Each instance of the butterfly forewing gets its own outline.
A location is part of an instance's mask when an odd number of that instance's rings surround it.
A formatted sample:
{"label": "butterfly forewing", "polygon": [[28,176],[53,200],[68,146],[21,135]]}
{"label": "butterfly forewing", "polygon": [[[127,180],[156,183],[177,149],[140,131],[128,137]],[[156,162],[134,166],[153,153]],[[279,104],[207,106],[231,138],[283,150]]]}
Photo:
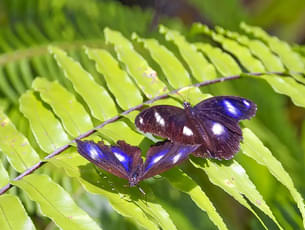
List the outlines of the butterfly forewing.
{"label": "butterfly forewing", "polygon": [[244,119],[249,119],[256,114],[256,105],[251,101],[247,99],[239,97],[233,96],[216,96],[203,101],[198,104],[193,108],[196,113],[205,113],[212,121],[216,117],[219,119],[224,119],[224,118],[237,121]]}
{"label": "butterfly forewing", "polygon": [[188,145],[170,142],[169,140],[158,145],[152,147],[148,150],[146,159],[145,163],[143,167],[143,175],[141,179],[143,179],[151,177],[161,173],[179,164],[183,161],[186,160],[189,155],[197,149],[201,145]]}
{"label": "butterfly forewing", "polygon": [[[141,155],[141,149],[137,147],[129,145],[124,141],[120,141],[116,142],[118,146],[114,146],[119,149],[120,153],[124,155],[125,153],[126,158],[132,160],[128,160],[128,172],[129,176],[133,174],[136,171],[142,166],[143,162]],[[116,154],[114,148],[115,147],[111,147],[114,154]],[[139,173],[141,173],[140,171]]]}
{"label": "butterfly forewing", "polygon": [[77,140],[78,152],[84,157],[88,160],[104,170],[117,176],[123,178],[128,179],[128,176],[132,168],[132,164],[135,164],[134,159],[138,159],[137,155],[140,151],[137,147],[132,147],[135,148],[132,152],[136,154],[133,155],[126,151],[125,145],[121,146],[122,145],[116,146],[107,146],[102,143],[103,142],[95,143],[92,141],[83,141]]}
{"label": "butterfly forewing", "polygon": [[166,105],[161,105],[159,106],[154,106],[143,111],[136,117],[135,122],[138,129],[144,132],[148,132],[158,136],[170,139],[170,140],[182,143],[186,143],[191,144],[196,143],[196,136],[186,115],[184,110],[180,108],[172,106]]}

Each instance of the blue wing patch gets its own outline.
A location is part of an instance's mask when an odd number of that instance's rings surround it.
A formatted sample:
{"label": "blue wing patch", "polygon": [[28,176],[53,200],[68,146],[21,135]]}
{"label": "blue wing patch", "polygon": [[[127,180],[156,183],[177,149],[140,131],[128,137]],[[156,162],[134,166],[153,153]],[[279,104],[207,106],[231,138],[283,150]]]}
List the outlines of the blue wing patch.
{"label": "blue wing patch", "polygon": [[146,171],[151,168],[151,167],[162,159],[169,151],[169,149],[161,149],[161,151],[157,153],[154,154],[156,155],[153,155],[147,158],[146,161],[147,167],[146,165],[145,171]]}
{"label": "blue wing patch", "polygon": [[127,172],[130,172],[130,168],[131,162],[132,160],[130,156],[126,154],[123,150],[116,146],[113,146],[112,145],[111,150],[116,158],[118,159],[123,166]]}
{"label": "blue wing patch", "polygon": [[98,145],[92,142],[86,141],[88,142],[78,142],[79,147],[82,151],[82,154],[87,156],[92,159],[98,161],[106,158],[105,154],[103,152],[99,147]]}

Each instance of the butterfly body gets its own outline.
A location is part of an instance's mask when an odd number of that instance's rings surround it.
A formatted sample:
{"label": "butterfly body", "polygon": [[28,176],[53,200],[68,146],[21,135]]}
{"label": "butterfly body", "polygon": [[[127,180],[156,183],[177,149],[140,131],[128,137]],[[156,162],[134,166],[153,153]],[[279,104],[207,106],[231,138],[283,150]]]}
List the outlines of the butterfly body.
{"label": "butterfly body", "polygon": [[188,155],[195,151],[200,145],[193,145],[173,143],[168,141],[156,144],[148,150],[145,163],[144,164],[141,155],[141,151],[138,147],[132,146],[122,141],[118,141],[116,146],[109,146],[105,145],[101,142],[96,143],[92,141],[86,141],[76,140],[79,153],[84,157],[99,167],[112,174],[125,179],[128,180],[131,187],[136,185],[142,180],[159,174],[171,168],[187,159]]}
{"label": "butterfly body", "polygon": [[238,123],[241,119],[249,119],[256,114],[256,105],[251,101],[244,98],[232,96],[217,96],[202,101],[193,107],[187,102],[184,103],[184,109],[173,106],[165,105],[154,106],[142,111],[136,118],[135,121],[137,128],[145,133],[148,132],[161,137],[167,138],[173,142],[192,145],[197,144],[201,145],[193,155],[203,157],[210,157],[218,159],[231,159],[239,149],[239,144],[242,139],[242,133]]}

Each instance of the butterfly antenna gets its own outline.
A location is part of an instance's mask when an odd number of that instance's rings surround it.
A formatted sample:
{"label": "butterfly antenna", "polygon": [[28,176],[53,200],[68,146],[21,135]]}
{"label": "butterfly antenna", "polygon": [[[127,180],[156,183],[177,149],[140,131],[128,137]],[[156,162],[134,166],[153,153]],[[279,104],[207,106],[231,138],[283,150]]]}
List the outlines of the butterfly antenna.
{"label": "butterfly antenna", "polygon": [[143,189],[138,185],[137,186],[137,187],[144,197],[144,199],[146,206],[148,206],[147,195]]}
{"label": "butterfly antenna", "polygon": [[137,187],[141,193],[145,196],[146,196],[146,194],[144,190],[138,185],[137,186]]}
{"label": "butterfly antenna", "polygon": [[191,88],[188,88],[187,91],[186,101],[190,103],[190,94]]}
{"label": "butterfly antenna", "polygon": [[[191,88],[189,87],[185,87],[176,92],[176,94],[180,96],[181,97],[183,102],[189,102],[189,96]],[[184,93],[186,90],[187,92],[186,97]]]}

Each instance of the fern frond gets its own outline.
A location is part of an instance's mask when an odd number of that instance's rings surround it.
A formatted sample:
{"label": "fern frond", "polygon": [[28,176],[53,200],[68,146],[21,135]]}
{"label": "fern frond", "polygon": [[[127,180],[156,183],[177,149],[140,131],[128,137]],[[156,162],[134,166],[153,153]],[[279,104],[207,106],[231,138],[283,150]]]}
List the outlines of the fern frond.
{"label": "fern frond", "polygon": [[[198,24],[192,28],[192,35],[205,35],[216,43],[204,43],[197,37],[197,43],[191,43],[180,33],[164,26],[160,26],[160,33],[164,35],[165,41],[149,38],[143,38],[145,19],[129,40],[132,30],[125,31],[119,21],[136,17],[126,11],[111,28],[119,29],[120,32],[108,28],[103,31],[96,24],[113,25],[107,21],[99,21],[99,10],[92,12],[90,8],[113,7],[110,3],[99,3],[92,0],[88,6],[67,1],[66,5],[53,5],[51,9],[57,12],[59,16],[50,16],[52,20],[41,20],[40,26],[32,21],[21,22],[23,13],[12,27],[0,32],[2,41],[1,48],[7,60],[1,59],[0,79],[1,97],[7,97],[0,105],[9,116],[0,111],[0,149],[9,160],[8,165],[18,172],[28,171],[11,182],[3,191],[15,185],[28,195],[41,209],[44,215],[52,219],[57,226],[63,229],[100,229],[88,214],[77,206],[67,191],[43,172],[28,175],[45,163],[50,166],[49,170],[60,175],[62,168],[70,178],[75,179],[88,192],[106,197],[116,212],[147,229],[177,229],[177,220],[169,215],[166,205],[162,205],[149,186],[150,181],[140,184],[149,195],[146,202],[137,188],[124,188],[124,181],[111,175],[97,170],[77,153],[71,141],[78,137],[85,137],[98,140],[102,138],[112,142],[123,139],[131,144],[140,146],[145,149],[156,140],[150,136],[145,137],[136,130],[133,124],[137,112],[134,108],[140,108],[142,102],[158,96],[170,90],[182,88],[165,100],[152,100],[147,103],[181,105],[181,96],[187,97],[192,104],[218,93],[239,94],[234,86],[230,85],[199,89],[194,83],[209,80],[217,80],[221,76],[242,75],[229,78],[255,82],[266,81],[276,92],[288,96],[296,106],[305,107],[304,100],[305,92],[304,81],[304,59],[287,44],[266,34],[259,29],[242,24],[241,28],[248,34],[240,34],[217,27],[215,31]],[[224,163],[216,163],[210,160],[192,159],[189,169],[173,169],[162,175],[167,179],[173,190],[185,193],[201,210],[205,211],[212,222],[220,229],[228,229],[213,200],[190,172],[196,168],[201,173],[205,173],[211,182],[221,188],[253,213],[267,230],[269,225],[259,217],[261,212],[267,215],[281,230],[287,225],[281,211],[275,210],[271,201],[265,199],[249,176],[247,163],[240,163],[238,155],[235,160]],[[244,154],[253,158],[255,162],[266,167],[266,171],[288,189],[301,212],[302,218],[294,211],[290,212],[296,216],[298,226],[305,226],[304,201],[289,175],[281,164],[254,134],[255,130],[263,136],[263,126],[258,119],[254,124],[255,129],[244,128],[244,140],[240,154]],[[0,207],[10,201],[22,214],[19,223],[30,220],[15,195],[5,195],[0,197]],[[4,186],[9,182],[8,175],[12,176],[0,162],[0,184]],[[29,122],[31,135],[28,130],[15,106],[6,105],[7,100],[20,106],[20,110]],[[63,21],[65,17],[65,6],[75,19],[75,23]],[[46,7],[40,14],[33,16],[39,18],[50,12]],[[40,161],[41,150],[46,154],[52,154]],[[96,130],[92,127],[110,119]],[[8,9],[17,13],[20,2],[15,9]],[[1,222],[6,213],[0,213]],[[120,114],[125,116],[118,121]],[[90,136],[94,131],[98,135]]]}

